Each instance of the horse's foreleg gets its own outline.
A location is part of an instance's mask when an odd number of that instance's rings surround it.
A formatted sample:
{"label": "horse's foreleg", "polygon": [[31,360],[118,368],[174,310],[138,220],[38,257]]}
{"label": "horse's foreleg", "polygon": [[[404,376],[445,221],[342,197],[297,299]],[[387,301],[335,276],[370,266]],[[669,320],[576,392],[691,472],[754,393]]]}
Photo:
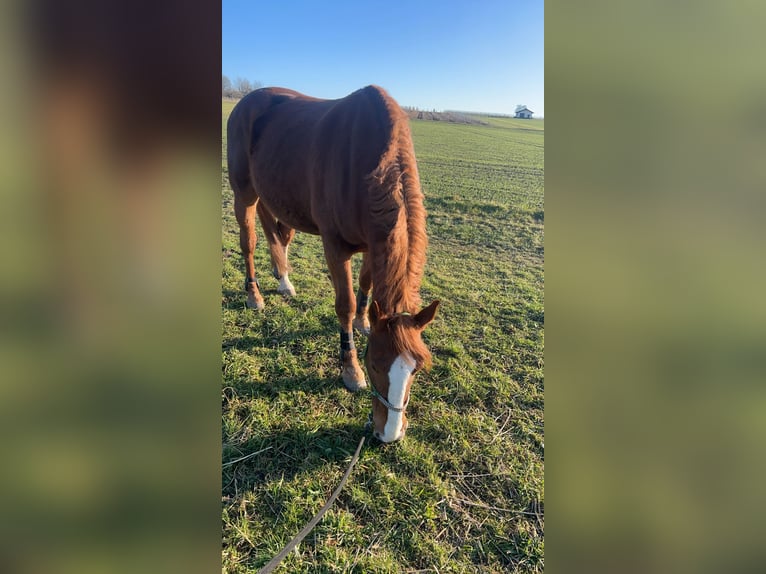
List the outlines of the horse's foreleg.
{"label": "horse's foreleg", "polygon": [[356,303],[356,313],[353,322],[353,327],[365,335],[369,335],[370,329],[370,324],[368,316],[368,299],[372,284],[371,266],[369,252],[364,252],[359,278],[359,288],[357,292]]}
{"label": "horse's foreleg", "polygon": [[367,387],[364,374],[359,364],[353,338],[352,322],[355,310],[355,305],[350,258],[341,258],[328,254],[327,246],[325,246],[325,252],[336,295],[335,307],[340,326],[342,373],[342,379],[345,387],[354,392]]}
{"label": "horse's foreleg", "polygon": [[287,275],[291,269],[287,257],[288,247],[295,234],[295,230],[278,221],[261,202],[259,202],[257,212],[269,245],[272,265],[272,273],[275,278],[280,281],[278,292],[287,296],[295,296],[296,292]]}
{"label": "horse's foreleg", "polygon": [[247,294],[247,307],[262,310],[265,305],[256,280],[253,256],[257,240],[255,229],[255,220],[256,206],[258,202],[257,197],[253,203],[249,204],[239,194],[235,193],[235,215],[240,228],[240,245],[246,268],[245,290]]}

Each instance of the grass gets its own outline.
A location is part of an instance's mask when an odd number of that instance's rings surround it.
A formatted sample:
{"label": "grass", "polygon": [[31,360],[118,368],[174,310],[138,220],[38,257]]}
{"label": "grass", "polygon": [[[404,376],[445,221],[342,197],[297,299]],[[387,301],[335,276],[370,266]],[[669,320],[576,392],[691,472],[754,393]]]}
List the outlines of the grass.
{"label": "grass", "polygon": [[[543,290],[543,121],[490,118],[487,127],[412,120],[412,129],[428,213],[429,254],[421,291],[424,303],[441,299],[440,313],[424,335],[434,354],[434,369],[417,377],[408,409],[410,428],[403,442],[385,446],[369,439],[346,487],[331,510],[294,553],[281,564],[280,572],[542,572],[544,568],[543,515],[544,502],[543,367],[544,323]],[[287,301],[276,293],[277,282],[271,277],[266,242],[259,237],[255,261],[267,306],[261,314],[245,309],[243,265],[224,158],[222,191],[223,439],[223,571],[234,573],[255,572],[272,558],[320,508],[340,480],[360,437],[370,408],[370,395],[347,393],[339,379],[337,323],[333,295],[318,237],[298,233],[291,248],[292,280],[299,295]],[[224,136],[226,118],[234,103],[223,102]]]}

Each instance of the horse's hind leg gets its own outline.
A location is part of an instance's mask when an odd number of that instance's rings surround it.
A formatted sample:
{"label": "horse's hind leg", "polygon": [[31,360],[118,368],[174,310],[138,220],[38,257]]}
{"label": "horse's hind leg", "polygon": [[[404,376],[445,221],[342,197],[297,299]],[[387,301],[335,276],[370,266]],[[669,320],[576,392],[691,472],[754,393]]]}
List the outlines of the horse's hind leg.
{"label": "horse's hind leg", "polygon": [[278,292],[287,296],[295,296],[296,292],[287,274],[291,271],[287,256],[289,245],[295,234],[295,230],[276,220],[263,203],[259,202],[257,212],[270,248],[272,267],[272,272],[275,278],[280,281]]}
{"label": "horse's hind leg", "polygon": [[246,198],[235,189],[234,199],[235,215],[240,228],[240,245],[246,268],[245,289],[247,293],[247,307],[262,310],[265,305],[256,280],[253,256],[257,240],[255,229],[255,216],[258,199],[253,193]]}
{"label": "horse's hind leg", "polygon": [[336,255],[334,249],[329,249],[325,242],[325,254],[336,295],[335,307],[340,325],[342,372],[343,384],[351,391],[357,391],[367,387],[364,374],[359,363],[353,339],[352,321],[355,309],[355,304],[351,269],[350,256]]}
{"label": "horse's hind leg", "polygon": [[359,288],[357,292],[356,303],[356,314],[353,321],[353,327],[366,336],[370,334],[370,324],[368,316],[368,299],[372,284],[371,266],[369,252],[363,254],[362,264],[359,277]]}

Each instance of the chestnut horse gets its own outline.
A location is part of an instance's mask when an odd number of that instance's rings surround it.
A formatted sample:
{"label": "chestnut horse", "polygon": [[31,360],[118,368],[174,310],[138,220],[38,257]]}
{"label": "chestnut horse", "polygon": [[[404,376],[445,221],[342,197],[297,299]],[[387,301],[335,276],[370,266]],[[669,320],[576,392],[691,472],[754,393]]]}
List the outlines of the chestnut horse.
{"label": "chestnut horse", "polygon": [[[353,327],[369,336],[365,361],[373,389],[373,420],[375,436],[386,443],[403,438],[407,425],[405,413],[414,373],[430,363],[430,353],[420,335],[435,316],[438,300],[421,310],[419,291],[426,251],[425,213],[408,118],[394,100],[380,87],[369,86],[338,100],[317,99],[285,88],[263,88],[247,94],[235,107],[228,121],[228,169],[235,200],[235,211],[240,230],[240,243],[246,266],[247,307],[263,310],[264,302],[254,270],[253,253],[256,244],[255,217],[257,213],[270,249],[273,275],[279,282],[278,292],[293,297],[296,291],[289,279],[288,247],[296,230],[320,235],[335,292],[335,309],[339,321],[343,384],[353,392],[367,387],[354,344]],[[361,251],[363,256],[356,301],[354,297],[350,258]],[[368,311],[369,290],[373,301]]]}

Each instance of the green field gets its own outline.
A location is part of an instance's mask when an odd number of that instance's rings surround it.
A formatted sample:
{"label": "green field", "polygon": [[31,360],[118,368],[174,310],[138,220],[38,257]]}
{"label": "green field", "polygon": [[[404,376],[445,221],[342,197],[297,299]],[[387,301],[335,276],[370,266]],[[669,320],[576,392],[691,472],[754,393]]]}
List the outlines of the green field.
{"label": "green field", "polygon": [[[544,209],[543,205],[544,121],[485,118],[487,127],[413,120],[412,129],[428,214],[429,253],[421,291],[424,303],[441,299],[440,314],[423,335],[433,353],[433,369],[415,380],[408,409],[410,427],[403,442],[383,446],[370,437],[344,491],[324,519],[282,565],[279,572],[542,572],[544,568],[543,515],[544,502],[543,359],[544,333],[543,278]],[[348,394],[339,379],[337,320],[334,311],[334,297],[318,237],[298,233],[289,251],[297,297],[287,301],[276,293],[277,281],[271,277],[267,246],[260,231],[255,260],[267,309],[260,314],[245,308],[244,272],[225,161],[225,121],[234,103],[224,102],[222,327],[223,563],[224,572],[254,572],[269,560],[311,519],[337,485],[364,430],[371,401],[369,394]],[[357,334],[357,346],[362,347],[365,338]]]}

